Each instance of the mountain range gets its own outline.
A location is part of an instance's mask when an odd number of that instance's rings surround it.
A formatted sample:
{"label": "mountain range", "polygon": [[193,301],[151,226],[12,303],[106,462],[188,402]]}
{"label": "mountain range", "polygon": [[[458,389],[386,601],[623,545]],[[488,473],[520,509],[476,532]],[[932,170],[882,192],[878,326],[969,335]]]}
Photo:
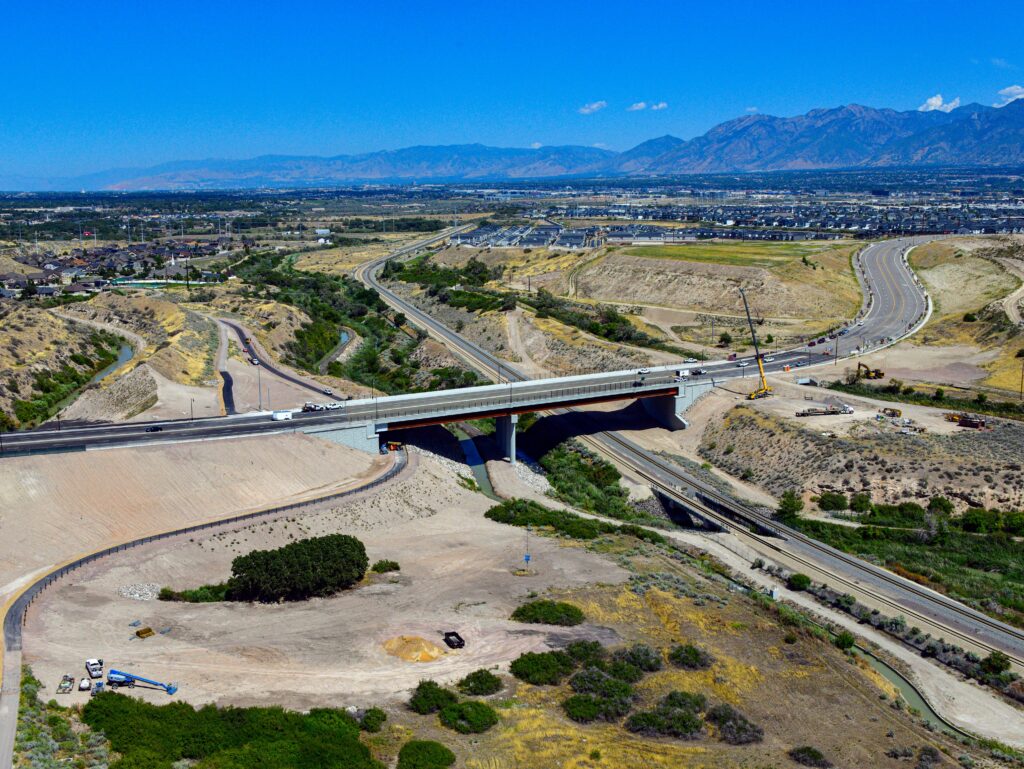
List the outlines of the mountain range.
{"label": "mountain range", "polygon": [[686,141],[669,135],[647,141],[623,152],[583,146],[544,146],[534,149],[489,147],[480,144],[428,146],[329,157],[272,155],[243,160],[177,161],[147,168],[115,169],[74,178],[40,180],[0,178],[0,189],[166,190],[283,187],[315,187],[357,183],[503,181],[583,177],[664,176],[700,173],[939,166],[1024,167],[1024,98],[998,108],[969,103],[951,111],[900,111],[853,105],[814,110],[792,118],[753,113],[716,126],[703,135]]}

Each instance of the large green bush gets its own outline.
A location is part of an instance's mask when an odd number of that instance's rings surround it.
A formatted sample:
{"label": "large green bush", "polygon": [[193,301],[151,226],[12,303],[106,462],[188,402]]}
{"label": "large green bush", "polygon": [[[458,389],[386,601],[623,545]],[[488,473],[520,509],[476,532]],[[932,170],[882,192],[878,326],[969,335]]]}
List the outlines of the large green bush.
{"label": "large green bush", "polygon": [[364,731],[372,733],[380,732],[387,718],[387,714],[379,708],[370,708],[364,712],[359,722],[360,728]]}
{"label": "large green bush", "polygon": [[695,739],[701,734],[704,725],[699,713],[706,707],[706,701],[703,695],[677,691],[669,694],[652,710],[633,714],[627,719],[625,726],[629,731],[650,736],[667,736],[679,739]]}
{"label": "large green bush", "polygon": [[457,687],[462,693],[474,696],[486,696],[494,694],[501,690],[502,686],[501,678],[485,669],[479,669],[467,675],[462,680],[458,682]]}
{"label": "large green bush", "polygon": [[314,709],[305,715],[275,707],[243,708],[220,708],[209,704],[197,710],[187,703],[178,701],[158,706],[118,694],[104,693],[90,699],[83,708],[82,718],[91,728],[104,734],[115,751],[123,756],[118,766],[152,769],[171,769],[174,764],[184,759],[219,769],[243,769],[257,766],[261,769],[294,769],[298,767],[329,767],[333,769],[383,769],[360,741],[358,724],[344,711],[332,709]]}
{"label": "large green bush", "polygon": [[456,757],[447,747],[435,741],[411,740],[404,744],[399,752],[397,769],[445,769],[455,763]]}
{"label": "large green bush", "polygon": [[713,656],[705,650],[692,644],[675,645],[669,652],[669,659],[672,664],[683,669],[698,670],[710,668],[714,662]]}
{"label": "large green bush", "polygon": [[464,734],[485,732],[499,722],[498,716],[495,710],[483,702],[470,700],[445,706],[440,712],[440,718],[442,725]]}
{"label": "large green bush", "polygon": [[408,704],[413,711],[422,715],[433,713],[457,702],[457,698],[455,694],[442,687],[433,681],[425,680],[419,683]]}
{"label": "large green bush", "polygon": [[234,559],[232,566],[232,575],[228,582],[228,596],[234,600],[251,600],[267,602],[282,600],[298,600],[327,596],[358,583],[365,574],[369,562],[362,542],[350,535],[334,534],[294,542],[274,550],[254,551]]}
{"label": "large green bush", "polygon": [[663,664],[661,654],[646,644],[635,644],[629,647],[617,650],[613,655],[615,660],[624,662],[644,672],[654,672],[660,670]]}
{"label": "large green bush", "polygon": [[575,665],[573,659],[564,652],[555,651],[541,653],[529,652],[523,654],[511,663],[510,670],[513,676],[528,683],[536,685],[553,685],[559,683],[574,670]]}
{"label": "large green bush", "polygon": [[662,534],[629,524],[619,526],[603,521],[583,518],[574,514],[563,511],[550,509],[530,500],[515,499],[505,501],[491,508],[485,513],[485,517],[493,521],[519,527],[547,527],[572,538],[588,540],[595,539],[603,534],[622,533],[656,544],[662,544],[666,542]]}
{"label": "large green bush", "polygon": [[585,619],[583,612],[577,607],[568,603],[549,600],[538,600],[519,606],[511,616],[512,620],[526,623],[545,624],[564,626],[573,626],[581,624]]}

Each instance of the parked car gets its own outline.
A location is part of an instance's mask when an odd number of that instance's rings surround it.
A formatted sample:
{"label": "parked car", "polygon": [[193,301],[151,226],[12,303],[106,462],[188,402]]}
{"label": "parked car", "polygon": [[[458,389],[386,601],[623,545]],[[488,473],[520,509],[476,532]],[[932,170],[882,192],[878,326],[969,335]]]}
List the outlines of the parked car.
{"label": "parked car", "polygon": [[79,683],[78,687],[79,691],[89,691],[92,687],[92,680],[89,678],[82,678]]}
{"label": "parked car", "polygon": [[686,363],[698,363],[697,359],[692,357],[687,357],[689,358],[685,358],[683,362]]}
{"label": "parked car", "polygon": [[814,340],[810,340],[812,341],[808,342],[808,347],[812,347],[816,346],[817,342]]}

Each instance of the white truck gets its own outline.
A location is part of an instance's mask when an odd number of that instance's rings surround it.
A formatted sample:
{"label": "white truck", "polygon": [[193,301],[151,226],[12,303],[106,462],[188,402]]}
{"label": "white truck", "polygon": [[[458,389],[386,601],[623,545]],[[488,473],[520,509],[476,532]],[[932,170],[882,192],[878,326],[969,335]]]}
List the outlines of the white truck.
{"label": "white truck", "polygon": [[103,659],[87,659],[85,662],[85,668],[90,678],[95,679],[103,677]]}
{"label": "white truck", "polygon": [[292,420],[292,412],[287,410],[280,410],[276,411],[272,411],[272,421],[283,421]]}
{"label": "white truck", "polygon": [[689,378],[690,374],[690,369],[679,369],[674,372],[674,381],[678,382]]}

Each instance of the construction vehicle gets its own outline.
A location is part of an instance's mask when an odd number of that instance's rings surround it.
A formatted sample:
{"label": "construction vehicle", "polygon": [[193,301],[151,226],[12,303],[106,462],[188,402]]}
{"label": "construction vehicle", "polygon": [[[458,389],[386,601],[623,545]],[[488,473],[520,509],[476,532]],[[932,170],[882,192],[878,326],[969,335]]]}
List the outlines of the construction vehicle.
{"label": "construction vehicle", "polygon": [[870,380],[875,380],[884,378],[885,374],[883,371],[877,368],[873,369],[858,360],[856,378],[859,379],[863,378]]}
{"label": "construction vehicle", "polygon": [[902,416],[902,412],[900,409],[889,407],[885,407],[880,410],[883,415],[887,417],[898,418]]}
{"label": "construction vehicle", "polygon": [[797,412],[795,416],[799,417],[820,416],[831,415],[850,414],[854,413],[854,409],[845,403],[840,405],[830,405],[822,407],[810,407]]}
{"label": "construction vehicle", "polygon": [[169,695],[175,694],[178,688],[174,683],[168,684],[145,678],[127,672],[111,669],[108,674],[107,679],[107,686],[113,689],[124,687],[134,688],[137,683],[146,684],[163,690]]}
{"label": "construction vehicle", "polygon": [[747,399],[753,400],[766,397],[772,395],[772,389],[768,384],[766,378],[762,357],[760,353],[756,334],[744,290],[740,287],[740,292],[752,338],[760,379],[758,388],[747,395]]}
{"label": "construction vehicle", "polygon": [[945,421],[955,423],[959,423],[962,414],[951,412],[947,412],[943,414]]}
{"label": "construction vehicle", "polygon": [[961,427],[966,427],[976,429],[981,429],[986,427],[987,423],[985,418],[977,415],[964,413],[960,415],[957,423]]}

